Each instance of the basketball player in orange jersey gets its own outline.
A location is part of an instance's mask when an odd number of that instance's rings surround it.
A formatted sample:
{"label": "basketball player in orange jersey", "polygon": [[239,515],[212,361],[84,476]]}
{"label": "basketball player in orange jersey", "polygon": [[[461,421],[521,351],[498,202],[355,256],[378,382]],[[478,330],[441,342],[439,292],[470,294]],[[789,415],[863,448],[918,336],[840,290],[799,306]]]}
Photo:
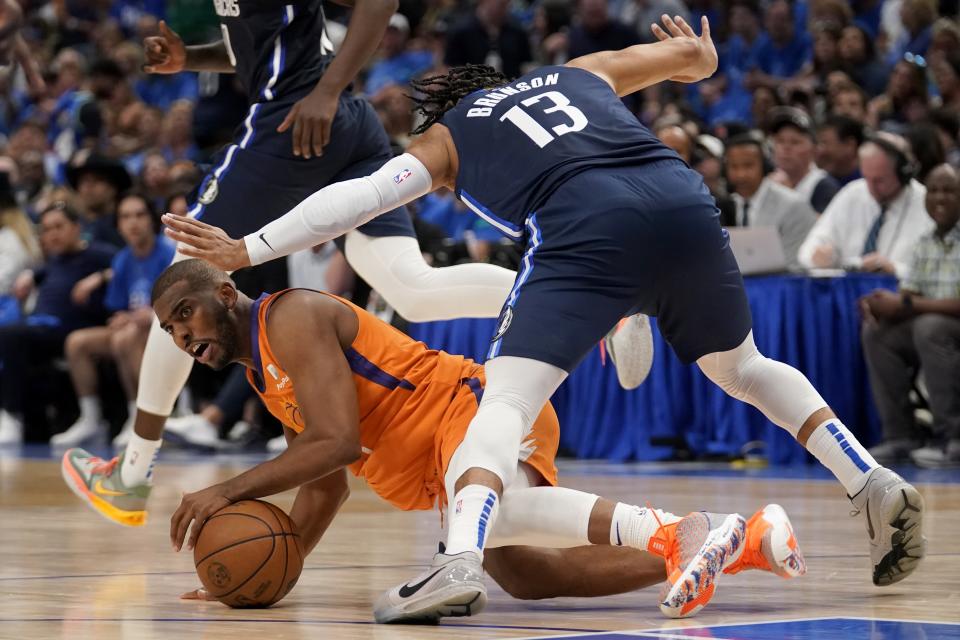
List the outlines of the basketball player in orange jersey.
{"label": "basketball player in orange jersey", "polygon": [[[291,514],[308,552],[315,546],[347,496],[346,469],[365,479],[374,492],[401,510],[430,509],[452,491],[461,442],[476,411],[485,383],[484,368],[465,358],[431,350],[345,300],[317,291],[294,289],[252,300],[237,291],[227,274],[198,259],[173,264],[156,280],[152,304],[162,327],[194,360],[218,369],[234,361],[248,366],[248,379],[270,411],[284,424],[290,445],[284,453],[218,485],[185,496],[171,520],[171,542],[179,551],[193,521],[188,547],[193,548],[203,522],[217,510],[237,500],[263,497],[300,486]],[[496,528],[478,534],[487,538],[487,570],[510,590],[531,593],[519,585],[537,575],[538,596],[597,595],[627,591],[659,582],[668,576],[659,606],[671,618],[692,615],[710,600],[718,574],[757,567],[787,577],[803,574],[805,565],[785,512],[771,504],[746,523],[739,515],[713,516],[699,512],[680,518],[667,512],[617,503],[586,493],[557,487],[555,460],[559,430],[556,414],[548,403],[524,438],[516,481],[505,491]],[[485,606],[486,593],[482,590],[417,616],[417,591],[435,592],[448,574],[443,572],[400,589],[403,600],[393,601],[388,591],[375,606],[377,621],[432,620],[444,615],[470,615]],[[577,547],[587,545],[604,546],[558,552],[530,547]],[[568,579],[544,580],[551,573],[578,577],[574,587]],[[630,559],[613,545],[645,551]]]}

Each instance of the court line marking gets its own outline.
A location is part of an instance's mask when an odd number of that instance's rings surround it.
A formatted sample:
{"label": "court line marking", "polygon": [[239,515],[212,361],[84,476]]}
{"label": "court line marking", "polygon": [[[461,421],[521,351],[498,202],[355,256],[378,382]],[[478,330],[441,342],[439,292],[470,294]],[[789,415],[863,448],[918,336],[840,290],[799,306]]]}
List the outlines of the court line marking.
{"label": "court line marking", "polygon": [[[174,572],[150,572],[126,573],[80,574],[36,576],[0,576],[0,582],[19,580],[42,580],[123,577],[156,576],[194,575],[196,571],[176,571]],[[403,564],[401,565],[335,565],[308,567],[304,567],[302,571],[319,571],[365,569],[399,569],[422,568],[423,565],[415,564]]]}
{"label": "court line marking", "polygon": [[[215,623],[251,623],[329,625],[367,625],[388,626],[372,621],[289,619],[225,618],[200,617],[196,618],[141,618],[50,617],[46,618],[0,618],[0,623],[18,623],[109,622],[198,623],[210,622]],[[601,630],[595,630],[579,628],[549,627],[541,627],[529,625],[505,625],[483,624],[443,623],[441,627],[468,629],[500,629],[534,631],[538,630],[563,632],[567,634],[572,633],[611,633]]]}

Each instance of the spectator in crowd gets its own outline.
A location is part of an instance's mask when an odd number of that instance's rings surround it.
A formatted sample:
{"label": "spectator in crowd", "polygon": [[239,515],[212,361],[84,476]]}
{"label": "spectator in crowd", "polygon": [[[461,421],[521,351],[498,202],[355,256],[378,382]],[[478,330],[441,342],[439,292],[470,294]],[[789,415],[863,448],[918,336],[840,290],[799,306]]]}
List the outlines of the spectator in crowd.
{"label": "spectator in crowd", "polygon": [[834,92],[831,102],[830,112],[832,115],[845,116],[854,120],[860,123],[865,123],[867,118],[868,96],[859,86],[849,81],[838,86]]}
{"label": "spectator in crowd", "polygon": [[[27,217],[17,204],[10,190],[7,174],[0,174],[0,299],[8,299],[6,304],[10,304],[15,279],[21,272],[32,267],[39,261],[40,253],[32,225]],[[4,311],[0,307],[0,318],[4,317]]]}
{"label": "spectator in crowd", "polygon": [[534,32],[533,36],[536,62],[542,65],[562,65],[568,60],[568,32],[572,18],[572,13],[568,2],[564,0],[544,0],[536,5],[534,17]]}
{"label": "spectator in crowd", "polygon": [[816,148],[812,122],[806,113],[793,107],[780,107],[771,116],[770,134],[773,144],[775,171],[772,177],[774,181],[791,189],[809,203],[816,213],[822,213],[840,188],[839,182],[825,171],[817,166],[814,160]]}
{"label": "spectator in crowd", "polygon": [[153,317],[149,302],[153,282],[172,260],[175,252],[174,246],[161,235],[159,215],[146,196],[134,193],[123,196],[117,207],[117,226],[126,246],[114,256],[109,269],[95,272],[79,282],[73,292],[74,303],[85,304],[96,290],[106,287],[104,305],[112,313],[106,325],[78,329],[68,334],[64,348],[72,381],[80,407],[80,418],[65,431],[52,437],[51,444],[58,447],[78,446],[87,441],[103,439],[107,434],[107,426],[102,420],[96,365],[98,361],[111,360],[116,364],[122,386],[128,401],[128,420],[125,432],[132,428],[140,364]]}
{"label": "spectator in crowd", "polygon": [[194,104],[185,100],[179,100],[171,105],[162,122],[161,129],[161,149],[168,162],[172,163],[181,160],[187,160],[196,161],[200,159],[200,154],[194,139],[193,128]]}
{"label": "spectator in crowd", "polygon": [[929,122],[919,122],[910,126],[905,136],[917,161],[917,180],[925,184],[929,173],[935,168],[946,161],[946,153],[936,126]]}
{"label": "spectator in crowd", "polygon": [[941,106],[960,112],[960,51],[954,51],[933,62],[932,69],[934,81],[938,91]]}
{"label": "spectator in crowd", "polygon": [[859,121],[842,115],[834,115],[827,118],[819,128],[817,134],[817,147],[816,152],[817,162],[829,175],[837,180],[842,187],[862,177],[859,166],[859,150],[865,139],[864,127]]}
{"label": "spectator in crowd", "polygon": [[960,113],[952,109],[944,108],[939,108],[931,111],[930,116],[930,121],[936,128],[947,162],[956,167],[960,168],[960,141],[958,137],[960,133]]}
{"label": "spectator in crowd", "polygon": [[45,264],[36,271],[23,271],[14,283],[14,295],[23,302],[36,288],[37,296],[34,311],[22,321],[0,328],[0,445],[18,444],[23,438],[23,413],[26,394],[25,384],[31,369],[42,366],[62,355],[65,338],[73,330],[102,323],[105,316],[101,297],[94,296],[85,304],[74,303],[71,293],[78,282],[89,275],[109,268],[114,249],[101,245],[88,244],[82,239],[79,215],[60,202],[40,213],[40,239],[46,258]]}
{"label": "spectator in crowd", "polygon": [[[577,0],[577,19],[569,34],[569,42],[568,57],[572,59],[600,51],[619,50],[638,43],[639,39],[635,30],[609,15],[608,0]],[[650,34],[650,26],[647,22],[646,31]]]}
{"label": "spectator in crowd", "polygon": [[434,62],[432,53],[428,50],[412,50],[407,48],[410,32],[410,26],[406,17],[396,12],[390,19],[379,49],[379,60],[372,65],[367,76],[364,91],[367,96],[372,96],[389,85],[407,85],[410,80],[433,66]]}
{"label": "spectator in crowd", "polygon": [[751,95],[744,85],[746,75],[751,70],[761,33],[761,17],[757,0],[734,0],[727,4],[726,15],[730,35],[726,42],[718,42],[719,64],[717,73],[711,78],[697,84],[700,115],[710,124],[732,120],[746,120],[750,118]]}
{"label": "spectator in crowd", "polygon": [[693,139],[690,135],[683,127],[678,124],[667,123],[654,129],[654,133],[660,141],[672,149],[689,165],[693,166],[693,153],[694,143]]}
{"label": "spectator in crowd", "polygon": [[649,26],[654,23],[660,24],[661,15],[680,16],[692,24],[699,24],[699,16],[691,20],[691,13],[686,4],[681,0],[622,0],[611,4],[612,12],[616,21],[628,26],[633,32],[633,36],[638,42],[648,43],[656,41]]}
{"label": "spectator in crowd", "polygon": [[401,154],[410,141],[410,132],[414,127],[414,115],[412,109],[412,104],[405,91],[400,85],[392,84],[381,89],[370,101],[390,139],[395,156]]}
{"label": "spectator in crowd", "polygon": [[[875,402],[880,414],[883,430],[883,442],[869,451],[876,459],[890,462],[903,461],[908,455],[920,466],[960,465],[960,224],[960,176],[954,166],[942,165],[931,172],[927,185],[926,208],[936,227],[918,241],[912,253],[912,266],[898,293],[885,290],[876,291],[859,301],[864,319],[862,341]],[[923,448],[909,397],[917,374],[923,372],[934,430],[945,446],[937,444]]]}
{"label": "spectator in crowd", "polygon": [[445,56],[445,64],[452,66],[471,64],[486,64],[502,72],[508,77],[516,77],[522,74],[523,67],[532,61],[532,56],[529,39],[524,29],[509,16],[509,0],[478,0],[474,14],[463,24],[455,28],[448,34]]}
{"label": "spectator in crowd", "polygon": [[768,133],[770,121],[770,114],[775,107],[783,106],[783,102],[780,97],[776,89],[766,86],[758,86],[753,92],[752,96],[751,113],[753,127],[763,132]]}
{"label": "spectator in crowd", "polygon": [[123,246],[123,240],[117,231],[116,224],[115,211],[118,195],[131,187],[132,181],[124,166],[116,161],[94,153],[81,152],[76,155],[67,169],[67,176],[70,184],[77,194],[77,200],[83,225],[83,232],[86,239],[93,242],[102,242],[119,247]]}
{"label": "spectator in crowd", "polygon": [[727,180],[730,184],[735,205],[735,220],[726,222],[728,226],[756,227],[763,226],[776,227],[782,243],[788,266],[797,266],[797,250],[816,221],[816,215],[806,200],[790,189],[776,182],[768,175],[773,168],[768,157],[763,139],[751,133],[731,137],[727,144],[725,154]]}
{"label": "spectator in crowd", "polygon": [[951,53],[960,51],[960,25],[957,24],[956,18],[948,18],[944,17],[939,19],[934,23],[931,44],[925,57],[932,64],[938,62]]}
{"label": "spectator in crowd", "polygon": [[897,135],[881,132],[866,141],[859,149],[860,167],[863,177],[848,184],[837,194],[799,249],[800,262],[807,268],[845,267],[892,274],[902,278],[908,274],[911,253],[918,239],[929,230],[930,221],[924,209],[925,187],[914,179],[918,167],[906,140]]}
{"label": "spectator in crowd", "polygon": [[887,64],[891,67],[898,63],[905,55],[922,56],[926,55],[932,39],[933,26],[938,17],[937,0],[902,0],[900,7],[900,19],[903,26],[903,32],[893,43],[887,55]]}
{"label": "spectator in crowd", "polygon": [[908,57],[897,62],[892,71],[885,92],[870,101],[868,108],[867,124],[876,129],[903,129],[906,124],[919,121],[926,115],[929,107],[929,98],[926,74],[926,61],[907,53]]}
{"label": "spectator in crowd", "polygon": [[887,83],[888,71],[877,57],[873,37],[862,24],[853,23],[843,28],[839,44],[838,52],[844,68],[855,82],[872,97],[878,95],[884,91]]}
{"label": "spectator in crowd", "polygon": [[764,18],[765,31],[761,36],[754,52],[753,67],[747,78],[747,87],[753,87],[760,85],[776,87],[799,72],[812,58],[812,42],[809,33],[797,29],[792,8],[787,0],[774,0],[767,5]]}
{"label": "spectator in crowd", "polygon": [[806,92],[811,94],[819,91],[826,86],[829,74],[842,68],[842,63],[839,55],[840,27],[831,22],[816,24],[812,31],[813,36],[812,51],[812,61],[806,64],[802,70],[790,80],[785,83],[784,88],[788,90]]}

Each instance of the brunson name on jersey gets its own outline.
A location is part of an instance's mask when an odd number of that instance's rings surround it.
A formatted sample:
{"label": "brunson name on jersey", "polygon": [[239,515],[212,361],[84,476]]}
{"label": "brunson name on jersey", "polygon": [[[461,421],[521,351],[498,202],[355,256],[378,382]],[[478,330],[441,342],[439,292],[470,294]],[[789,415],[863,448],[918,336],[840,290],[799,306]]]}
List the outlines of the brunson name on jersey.
{"label": "brunson name on jersey", "polygon": [[509,96],[545,86],[556,85],[558,81],[559,73],[553,73],[543,77],[539,76],[532,78],[528,81],[519,82],[509,86],[502,87],[493,92],[484,95],[474,101],[474,106],[468,110],[467,117],[487,117],[492,115],[492,109]]}

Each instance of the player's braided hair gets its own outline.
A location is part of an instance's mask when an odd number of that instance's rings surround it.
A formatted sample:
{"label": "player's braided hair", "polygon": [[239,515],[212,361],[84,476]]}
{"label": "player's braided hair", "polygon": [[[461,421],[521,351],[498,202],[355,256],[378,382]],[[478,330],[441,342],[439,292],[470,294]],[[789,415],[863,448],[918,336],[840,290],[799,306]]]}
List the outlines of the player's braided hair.
{"label": "player's braided hair", "polygon": [[471,64],[453,68],[446,74],[427,77],[411,82],[413,89],[422,96],[408,96],[416,104],[415,111],[425,117],[424,122],[413,131],[414,135],[421,134],[438,121],[464,97],[479,89],[492,88],[505,84],[509,80],[501,73],[488,65]]}

